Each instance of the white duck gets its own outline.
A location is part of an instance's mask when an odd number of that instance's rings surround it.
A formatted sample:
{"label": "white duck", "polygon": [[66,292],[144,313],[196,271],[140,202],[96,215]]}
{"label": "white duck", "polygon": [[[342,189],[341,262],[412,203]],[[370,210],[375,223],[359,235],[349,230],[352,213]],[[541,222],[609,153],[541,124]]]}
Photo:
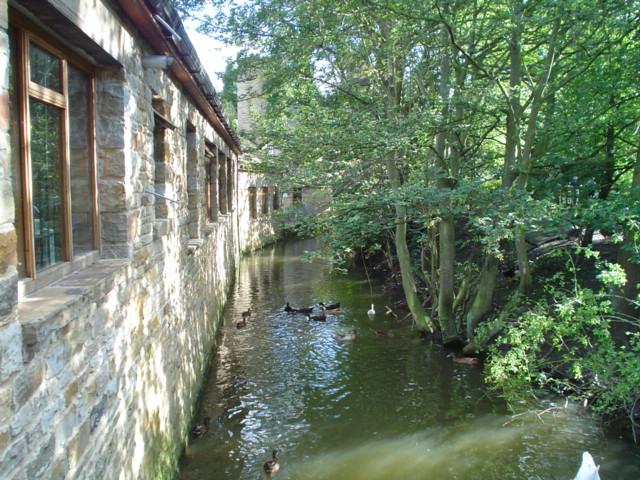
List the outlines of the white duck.
{"label": "white duck", "polygon": [[367,311],[367,315],[368,315],[370,319],[374,317],[376,313],[375,311],[374,304],[371,304],[371,308]]}
{"label": "white duck", "polygon": [[589,452],[584,452],[582,456],[582,462],[580,467],[574,479],[575,480],[600,480],[599,472],[599,466],[596,466],[595,462],[593,458]]}

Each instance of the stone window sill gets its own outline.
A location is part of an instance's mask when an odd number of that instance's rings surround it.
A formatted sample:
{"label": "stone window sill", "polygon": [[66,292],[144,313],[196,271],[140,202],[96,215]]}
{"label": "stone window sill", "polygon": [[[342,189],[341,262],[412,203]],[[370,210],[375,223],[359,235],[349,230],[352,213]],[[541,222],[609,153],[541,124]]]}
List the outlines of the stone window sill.
{"label": "stone window sill", "polygon": [[192,255],[204,244],[204,240],[202,239],[190,239],[187,243],[187,253],[188,255]]}
{"label": "stone window sill", "polygon": [[38,274],[36,279],[26,278],[19,280],[18,285],[18,298],[20,300],[43,288],[61,278],[66,276],[75,271],[87,268],[99,258],[99,251],[93,251],[76,258],[69,262],[63,262],[46,269]]}
{"label": "stone window sill", "polygon": [[28,295],[18,301],[18,318],[22,326],[25,349],[29,360],[38,349],[40,345],[47,340],[50,334],[63,328],[74,318],[66,311],[81,302],[96,302],[123,281],[122,277],[127,274],[128,260],[118,259],[108,259],[97,261],[88,267],[74,272],[54,283]]}

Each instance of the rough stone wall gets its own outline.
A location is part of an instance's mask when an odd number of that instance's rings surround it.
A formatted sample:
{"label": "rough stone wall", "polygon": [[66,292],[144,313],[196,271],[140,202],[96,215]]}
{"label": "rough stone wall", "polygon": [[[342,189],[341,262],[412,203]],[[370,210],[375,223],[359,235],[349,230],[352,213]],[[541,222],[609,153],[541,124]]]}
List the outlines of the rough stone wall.
{"label": "rough stone wall", "polygon": [[[104,1],[56,1],[51,4],[64,3],[81,28],[122,66],[97,69],[96,82],[96,119],[101,245],[100,260],[18,300],[18,277],[16,271],[16,241],[9,147],[7,92],[7,1],[0,0],[0,479],[144,479],[171,478],[187,434],[200,384],[215,338],[216,327],[234,277],[239,248],[237,208],[209,224],[204,213],[204,139],[211,141],[227,155],[234,156],[166,72],[143,70],[140,56],[150,52],[131,24],[121,18]],[[164,202],[165,218],[156,218],[156,198],[144,191],[154,189],[156,164],[153,153],[153,112],[151,106],[154,95],[165,101],[168,117],[177,128],[165,131],[167,194],[178,202]],[[187,120],[195,129],[195,141],[187,143]],[[242,197],[245,188],[237,188],[240,206],[247,203]]]}
{"label": "rough stone wall", "polygon": [[263,89],[264,80],[257,76],[256,78],[247,78],[238,82],[237,87],[237,94],[238,128],[240,132],[251,132],[255,123],[255,116],[264,110],[266,106],[266,101],[260,96]]}
{"label": "rough stone wall", "polygon": [[[272,181],[265,175],[254,173],[241,169],[238,173],[238,183],[239,201],[238,208],[240,248],[244,252],[255,250],[266,244],[274,241],[279,235],[278,225],[279,221],[274,214],[272,196],[275,188]],[[249,187],[256,187],[256,205],[257,219],[252,219],[250,213]],[[264,186],[268,189],[267,206],[267,213],[263,213],[261,191]]]}

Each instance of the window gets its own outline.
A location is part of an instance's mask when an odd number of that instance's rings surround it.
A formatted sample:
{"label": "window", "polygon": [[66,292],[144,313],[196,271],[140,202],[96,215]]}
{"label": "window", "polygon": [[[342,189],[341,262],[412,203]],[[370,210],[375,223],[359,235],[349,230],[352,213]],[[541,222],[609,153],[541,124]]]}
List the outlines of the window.
{"label": "window", "polygon": [[269,213],[269,200],[268,187],[261,187],[261,214],[266,217]]}
{"label": "window", "polygon": [[172,212],[171,205],[178,202],[174,199],[175,194],[174,189],[174,175],[172,173],[169,155],[170,134],[176,127],[169,120],[167,114],[167,108],[163,100],[157,96],[152,99],[152,107],[154,115],[153,140],[154,174],[154,200],[155,222],[154,227],[158,236],[164,236],[167,232],[167,220]]}
{"label": "window", "polygon": [[226,187],[227,207],[227,211],[229,212],[233,211],[233,193],[234,179],[232,158],[227,156],[226,161],[227,168],[226,169],[227,180]]}
{"label": "window", "polygon": [[95,154],[94,81],[92,69],[70,53],[21,26],[10,28],[11,67],[10,71],[11,133],[16,213],[16,228],[19,238],[18,254],[20,276],[36,278],[40,272],[61,262],[70,261],[82,254],[98,249],[99,241],[97,211]]}
{"label": "window", "polygon": [[256,191],[256,187],[249,187],[249,208],[250,218],[253,219],[257,219],[257,206]]}
{"label": "window", "polygon": [[218,212],[217,201],[218,194],[217,191],[217,183],[218,185],[217,174],[218,169],[217,167],[216,154],[217,150],[215,146],[209,142],[205,142],[205,168],[206,172],[205,187],[205,208],[207,217],[207,221],[212,222],[216,221]]}
{"label": "window", "polygon": [[298,203],[302,203],[302,188],[298,187],[293,189],[293,194],[292,199],[292,203],[296,204]]}
{"label": "window", "polygon": [[272,202],[272,207],[273,211],[276,211],[280,209],[280,203],[281,205],[280,197],[280,193],[278,189],[274,187]]}
{"label": "window", "polygon": [[228,212],[227,207],[227,174],[226,169],[227,165],[226,158],[224,154],[218,150],[218,166],[219,164],[218,173],[218,200],[219,210],[220,214],[224,215]]}
{"label": "window", "polygon": [[186,132],[186,148],[187,170],[187,203],[189,214],[189,220],[188,229],[190,238],[198,238],[199,234],[199,213],[197,197],[198,197],[198,160],[197,137],[196,128],[191,123],[187,123]]}

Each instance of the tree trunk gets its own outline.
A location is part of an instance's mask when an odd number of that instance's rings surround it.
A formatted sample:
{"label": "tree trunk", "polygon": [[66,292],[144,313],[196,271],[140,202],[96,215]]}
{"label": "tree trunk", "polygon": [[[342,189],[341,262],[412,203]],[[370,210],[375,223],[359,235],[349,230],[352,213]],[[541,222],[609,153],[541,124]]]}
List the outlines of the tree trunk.
{"label": "tree trunk", "polygon": [[[448,202],[444,201],[441,206],[441,214],[442,218],[438,225],[439,233],[439,278],[438,301],[438,320],[446,343],[457,339],[457,331],[453,308],[455,279],[455,229],[453,215],[447,212],[449,208]],[[441,26],[440,37],[442,44],[442,52],[440,62],[440,74],[439,91],[442,104],[442,118],[435,142],[435,150],[440,167],[437,187],[442,190],[450,190],[453,185],[452,176],[454,174],[451,155],[447,154],[448,123],[450,112],[450,83],[451,71],[449,38],[446,28]]]}
{"label": "tree trunk", "polygon": [[[407,216],[406,207],[400,203],[395,203],[396,224],[395,235],[395,244],[402,281],[403,289],[408,307],[416,323],[420,329],[424,329],[433,332],[434,330],[432,321],[422,305],[417,295],[410,253],[408,248],[406,239],[407,233]],[[394,189],[399,189],[401,185],[400,173],[393,159],[388,159],[387,164],[388,172],[391,184]]]}
{"label": "tree trunk", "polygon": [[[626,274],[626,283],[623,288],[620,296],[623,297],[616,303],[616,310],[624,317],[629,316],[635,318],[640,317],[640,309],[638,305],[640,290],[640,264],[637,260],[633,261],[632,258],[636,244],[633,238],[634,233],[629,228],[624,233],[624,239],[619,254],[619,262]],[[637,150],[632,182],[631,186],[633,200],[640,200],[640,141]],[[628,330],[628,325],[625,324],[625,330]]]}
{"label": "tree trunk", "polygon": [[485,258],[479,280],[476,294],[472,304],[466,316],[466,332],[468,340],[472,338],[475,328],[478,323],[491,308],[498,270],[498,262],[495,256],[488,254]]}
{"label": "tree trunk", "polygon": [[454,285],[455,245],[455,232],[453,218],[449,215],[442,219],[439,225],[439,258],[440,284],[438,302],[438,318],[444,337],[445,343],[454,340],[457,336],[457,328],[453,309],[454,295]]}
{"label": "tree trunk", "polygon": [[[511,188],[518,175],[517,169],[518,149],[520,142],[519,124],[522,113],[519,91],[521,80],[521,42],[522,30],[520,17],[523,7],[519,2],[513,14],[513,25],[511,30],[509,51],[510,67],[509,98],[506,115],[506,129],[503,172],[501,185],[506,189]],[[494,277],[498,274],[498,259],[491,253],[487,253],[483,265],[483,270],[480,277],[480,284],[470,310],[467,315],[466,321],[468,334],[470,323],[474,328],[486,312],[481,307],[492,304],[496,281],[495,277],[492,281],[487,281],[487,276],[493,272]]]}

